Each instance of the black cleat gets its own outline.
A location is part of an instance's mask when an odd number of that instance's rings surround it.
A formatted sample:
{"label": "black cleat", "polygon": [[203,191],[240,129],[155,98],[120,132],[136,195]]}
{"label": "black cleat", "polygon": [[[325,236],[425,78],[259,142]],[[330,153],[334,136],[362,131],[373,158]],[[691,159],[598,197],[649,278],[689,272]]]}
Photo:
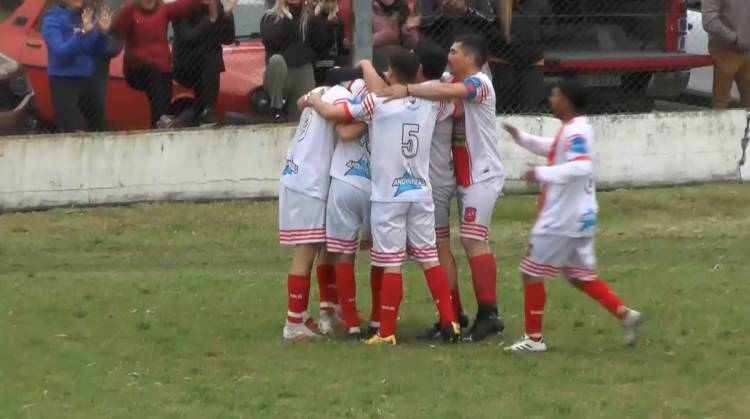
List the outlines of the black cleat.
{"label": "black cleat", "polygon": [[367,330],[367,336],[370,337],[374,336],[378,333],[379,329],[379,326],[374,326],[376,325],[369,324]]}
{"label": "black cleat", "polygon": [[459,314],[458,319],[457,319],[460,326],[461,330],[464,330],[468,328],[470,323],[469,317],[463,312]]}
{"label": "black cleat", "polygon": [[359,327],[350,327],[346,335],[347,340],[356,341],[361,341],[363,338],[361,331]]}
{"label": "black cleat", "polygon": [[448,342],[454,343],[460,341],[461,337],[461,331],[459,323],[455,322],[450,322],[445,325],[441,330],[439,335],[443,341]]}
{"label": "black cleat", "polygon": [[432,341],[437,340],[441,338],[441,329],[439,323],[435,323],[417,336],[418,340],[428,341]]}
{"label": "black cleat", "polygon": [[494,334],[502,333],[505,327],[503,322],[498,315],[497,308],[493,306],[484,306],[480,305],[477,316],[474,323],[469,330],[468,335],[465,340],[473,342],[479,342]]}

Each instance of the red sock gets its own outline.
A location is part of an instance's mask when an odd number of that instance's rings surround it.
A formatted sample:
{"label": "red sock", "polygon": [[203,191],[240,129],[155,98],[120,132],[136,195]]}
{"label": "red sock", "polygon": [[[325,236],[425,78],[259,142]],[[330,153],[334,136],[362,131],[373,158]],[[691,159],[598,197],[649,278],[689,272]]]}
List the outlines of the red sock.
{"label": "red sock", "polygon": [[403,291],[402,288],[402,277],[400,273],[384,273],[382,277],[380,325],[378,334],[382,337],[387,337],[395,334],[398,315],[398,311],[402,298]]}
{"label": "red sock", "polygon": [[371,305],[370,322],[380,322],[380,297],[384,270],[382,267],[372,266],[371,269],[370,283],[372,303]]}
{"label": "red sock", "polygon": [[463,310],[460,298],[460,294],[458,286],[454,289],[450,289],[451,299],[452,305],[454,313],[456,316],[457,319],[459,315],[463,313]]}
{"label": "red sock", "polygon": [[524,303],[525,325],[525,331],[528,336],[536,341],[542,338],[542,327],[543,311],[546,297],[545,292],[545,286],[543,281],[526,281],[524,284]]}
{"label": "red sock", "polygon": [[309,277],[294,275],[290,273],[287,278],[288,304],[287,320],[292,323],[301,323],[303,320],[303,314],[307,311],[309,298],[310,286],[310,279]]}
{"label": "red sock", "polygon": [[451,302],[451,293],[447,283],[447,279],[443,268],[440,264],[423,271],[430,291],[439,313],[441,326],[457,320]]}
{"label": "red sock", "polygon": [[338,262],[335,266],[336,289],[338,296],[343,318],[348,327],[355,327],[359,325],[359,321],[356,306],[356,291],[354,265],[350,262]]}
{"label": "red sock", "polygon": [[611,290],[605,281],[598,277],[592,281],[581,280],[573,282],[578,288],[597,301],[611,313],[621,319],[627,312],[624,305],[617,295]]}
{"label": "red sock", "polygon": [[335,306],[338,302],[338,296],[336,290],[335,265],[318,265],[316,268],[317,279],[320,301],[320,310],[331,312],[335,310]]}
{"label": "red sock", "polygon": [[468,258],[471,271],[472,280],[475,293],[478,304],[487,304],[496,305],[497,301],[496,292],[496,265],[494,256],[490,253]]}

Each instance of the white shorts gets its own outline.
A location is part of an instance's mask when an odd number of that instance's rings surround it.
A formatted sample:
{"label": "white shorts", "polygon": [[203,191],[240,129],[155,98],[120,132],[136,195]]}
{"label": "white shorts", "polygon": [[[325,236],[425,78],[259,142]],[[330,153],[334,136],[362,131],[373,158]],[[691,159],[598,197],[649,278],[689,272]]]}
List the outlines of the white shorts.
{"label": "white shorts", "polygon": [[372,202],[371,219],[373,242],[373,247],[371,251],[371,262],[373,266],[388,267],[401,266],[406,259],[408,253],[415,260],[422,263],[438,261],[435,238],[434,217],[434,206],[432,202],[398,202],[394,203],[378,202]]}
{"label": "white shorts", "polygon": [[[366,250],[371,246],[370,225],[370,193],[338,179],[333,178],[331,182],[326,209],[326,235],[327,251],[334,253],[355,253],[359,246]],[[360,243],[360,231],[362,239]]]}
{"label": "white shorts", "polygon": [[492,217],[496,201],[502,191],[504,181],[504,177],[496,177],[465,187],[458,187],[458,196],[460,220],[460,237],[488,242]]}
{"label": "white shorts", "polygon": [[326,234],[325,225],[325,200],[314,198],[290,189],[281,184],[279,191],[279,242],[284,245],[291,245],[317,243],[324,243]]}
{"label": "white shorts", "polygon": [[582,280],[591,280],[596,278],[596,261],[594,249],[594,241],[592,237],[580,238],[550,235],[532,235],[529,246],[527,256],[522,262],[520,268],[521,272],[529,276],[542,278],[547,277],[554,277],[562,273],[571,278]]}
{"label": "white shorts", "polygon": [[449,185],[447,186],[441,186],[433,187],[432,191],[432,195],[435,208],[435,228],[436,238],[440,239],[445,238],[450,238],[450,208],[451,202],[456,191],[456,185]]}

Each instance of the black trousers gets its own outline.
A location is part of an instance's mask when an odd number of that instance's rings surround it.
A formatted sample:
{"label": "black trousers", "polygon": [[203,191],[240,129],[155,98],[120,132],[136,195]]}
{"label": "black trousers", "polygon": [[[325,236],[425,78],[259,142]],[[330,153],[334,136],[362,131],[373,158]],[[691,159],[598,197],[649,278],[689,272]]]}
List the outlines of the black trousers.
{"label": "black trousers", "polygon": [[146,95],[150,106],[150,122],[152,128],[156,128],[157,121],[164,115],[168,115],[172,97],[172,73],[161,73],[155,65],[148,64],[126,69],[125,70],[125,76],[127,84],[132,88],[139,91],[143,91]]}
{"label": "black trousers", "polygon": [[545,99],[544,78],[543,68],[539,66],[518,67],[506,64],[490,62],[489,65],[497,98],[496,109],[499,113],[533,112],[538,110]]}
{"label": "black trousers", "polygon": [[106,131],[105,112],[105,90],[97,77],[81,77],[49,76],[49,86],[55,123],[60,132],[75,132],[81,130],[82,114],[85,121],[86,131]]}
{"label": "black trousers", "polygon": [[192,89],[195,99],[194,104],[195,118],[194,122],[198,122],[204,111],[215,107],[220,87],[221,61],[221,57],[207,55],[203,57],[192,59],[176,65],[174,76],[175,80],[181,84]]}

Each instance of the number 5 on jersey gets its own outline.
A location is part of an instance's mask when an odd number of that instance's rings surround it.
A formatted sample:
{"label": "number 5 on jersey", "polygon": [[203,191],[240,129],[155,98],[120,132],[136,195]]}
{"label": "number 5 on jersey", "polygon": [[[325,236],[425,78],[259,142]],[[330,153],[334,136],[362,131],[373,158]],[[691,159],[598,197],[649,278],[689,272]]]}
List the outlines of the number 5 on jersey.
{"label": "number 5 on jersey", "polygon": [[401,150],[404,157],[411,159],[417,156],[419,147],[419,139],[418,135],[420,128],[418,124],[414,124],[404,123],[402,126],[402,140],[401,138],[402,145]]}

